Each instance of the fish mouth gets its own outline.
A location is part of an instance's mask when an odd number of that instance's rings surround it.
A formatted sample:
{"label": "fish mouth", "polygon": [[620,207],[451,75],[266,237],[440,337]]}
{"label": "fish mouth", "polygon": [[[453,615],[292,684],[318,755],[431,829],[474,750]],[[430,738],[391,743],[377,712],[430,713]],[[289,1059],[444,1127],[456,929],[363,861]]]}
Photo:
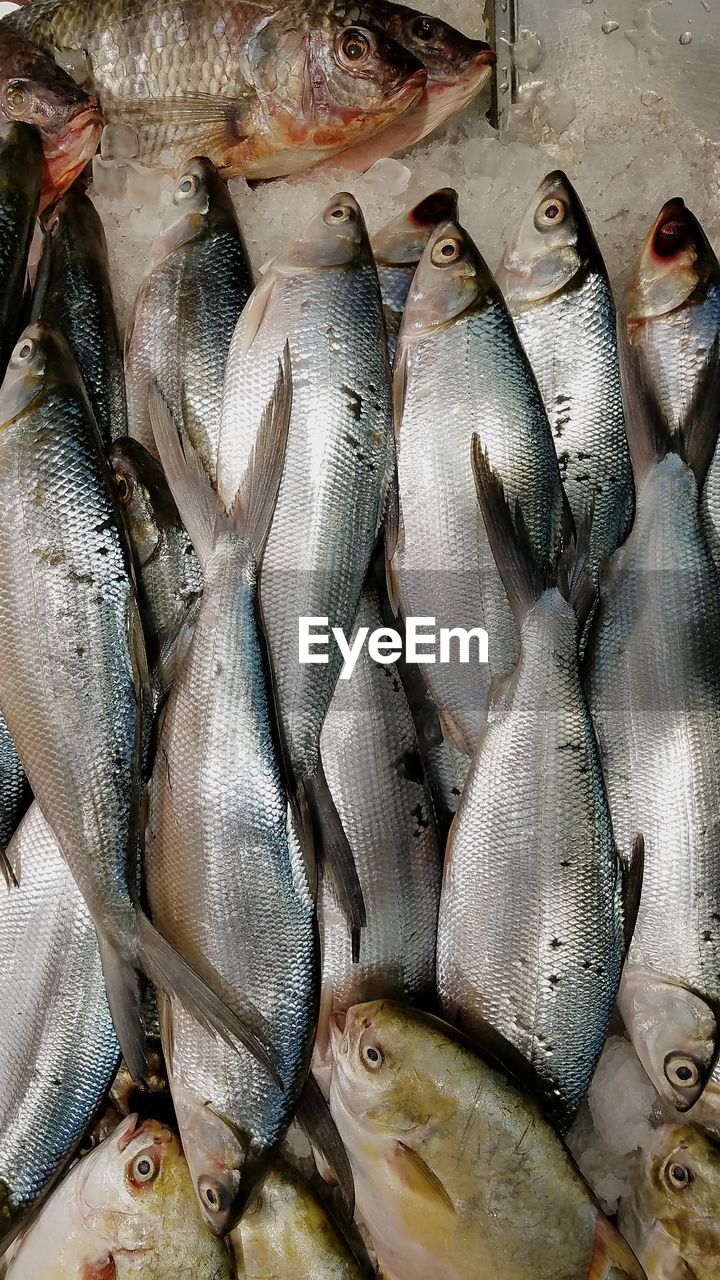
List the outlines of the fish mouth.
{"label": "fish mouth", "polygon": [[661,210],[651,234],[650,250],[653,255],[662,260],[673,257],[687,247],[693,239],[693,231],[687,208],[682,198],[676,197],[666,203]]}
{"label": "fish mouth", "polygon": [[391,104],[407,99],[407,110],[411,110],[420,101],[428,83],[428,73],[425,67],[419,66],[417,70],[413,72],[393,91],[388,94],[385,103]]}
{"label": "fish mouth", "polygon": [[69,187],[95,153],[105,120],[97,102],[91,99],[90,104],[83,104],[69,119],[56,147],[45,154],[45,179],[41,211],[60,197]]}

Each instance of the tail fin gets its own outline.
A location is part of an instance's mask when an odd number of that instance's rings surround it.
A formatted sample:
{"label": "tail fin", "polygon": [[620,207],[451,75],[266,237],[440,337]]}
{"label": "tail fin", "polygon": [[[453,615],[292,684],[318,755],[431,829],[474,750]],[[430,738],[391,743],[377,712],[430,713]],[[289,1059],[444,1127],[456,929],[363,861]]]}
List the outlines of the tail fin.
{"label": "tail fin", "polygon": [[364,897],[350,845],[328,785],[322,765],[320,760],[312,776],[305,781],[304,789],[316,830],[316,847],[322,867],[332,883],[337,899],[347,918],[350,926],[353,963],[358,961],[360,952],[360,932],[367,922]]}
{"label": "tail fin", "polygon": [[146,1067],[144,1032],[141,1009],[142,1001],[138,976],[133,966],[108,939],[98,933],[99,949],[109,1008],[122,1054],[131,1076],[137,1081],[144,1079]]}
{"label": "tail fin", "polygon": [[[250,544],[257,564],[261,561],[273,516],[282,474],[292,403],[292,379],[289,348],[286,343],[271,397],[262,417],[252,454],[229,517],[232,524]],[[187,438],[179,433],[171,412],[156,383],[149,393],[149,412],[154,437],[167,480],[202,567],[206,566],[219,527],[227,522],[228,517],[212,487],[198,455]]]}
{"label": "tail fin", "polygon": [[703,486],[717,445],[720,429],[720,336],[716,336],[697,381],[693,397],[676,434],[672,430],[663,411],[642,345],[631,342],[625,323],[619,324],[619,344],[627,436],[636,484],[640,485],[654,464],[671,452],[677,453],[694,472],[699,491]]}

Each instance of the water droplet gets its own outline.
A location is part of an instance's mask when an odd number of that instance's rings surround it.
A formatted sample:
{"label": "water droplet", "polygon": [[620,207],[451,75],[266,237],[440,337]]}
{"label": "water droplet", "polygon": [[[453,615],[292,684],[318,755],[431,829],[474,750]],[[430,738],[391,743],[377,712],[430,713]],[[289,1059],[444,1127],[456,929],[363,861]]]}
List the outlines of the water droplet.
{"label": "water droplet", "polygon": [[604,34],[611,34],[619,29],[619,22],[610,19],[608,19],[601,24],[601,29]]}
{"label": "water droplet", "polygon": [[651,89],[641,94],[641,103],[646,106],[653,106],[661,101],[661,95]]}
{"label": "water droplet", "polygon": [[689,45],[692,41],[692,33],[689,31],[685,31],[680,35],[679,39],[679,43],[684,46]]}
{"label": "water droplet", "polygon": [[702,6],[705,11],[709,13],[711,12],[711,6],[708,2],[708,0],[701,0]]}
{"label": "water droplet", "polygon": [[593,3],[593,0],[581,0],[582,5],[583,4],[588,5]]}

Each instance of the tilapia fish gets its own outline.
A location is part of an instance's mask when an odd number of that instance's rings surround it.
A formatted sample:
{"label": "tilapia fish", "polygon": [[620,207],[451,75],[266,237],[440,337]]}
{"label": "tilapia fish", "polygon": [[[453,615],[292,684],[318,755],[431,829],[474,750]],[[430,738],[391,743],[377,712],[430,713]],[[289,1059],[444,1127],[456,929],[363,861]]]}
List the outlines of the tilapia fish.
{"label": "tilapia fish", "polygon": [[241,1222],[231,1235],[239,1280],[319,1280],[362,1280],[365,1274],[356,1261],[328,1215],[307,1184],[292,1167],[279,1159],[274,1164],[250,1202]]}
{"label": "tilapia fish", "polygon": [[424,91],[417,104],[372,138],[357,144],[330,162],[358,172],[366,170],[379,158],[406,149],[441,126],[453,115],[467,107],[477,96],[489,79],[497,57],[486,42],[469,38],[439,18],[384,0],[373,0],[370,6],[361,6],[363,18],[379,26],[426,69],[427,79]]}
{"label": "tilapia fish", "polygon": [[[441,850],[431,800],[424,775],[415,728],[396,665],[376,663],[364,647],[350,680],[339,680],[321,733],[321,752],[328,785],[353,852],[367,912],[358,963],[353,963],[349,925],[323,880],[319,902],[323,959],[323,997],[329,1011],[381,996],[418,1002],[431,999],[434,991],[435,941],[441,870]],[[353,635],[354,642],[361,628],[371,632],[383,626],[377,594],[368,586],[363,594]]]}
{"label": "tilapia fish", "polygon": [[634,1249],[651,1280],[716,1280],[720,1250],[720,1147],[694,1127],[663,1125],[656,1130],[649,1145],[638,1154],[631,1193],[620,1202],[619,1221],[623,1234]]}
{"label": "tilapia fish", "polygon": [[217,1235],[235,1226],[255,1185],[274,1155],[291,1120],[307,1074],[317,1015],[319,964],[314,903],[288,811],[288,798],[276,758],[256,611],[257,567],[270,523],[281,472],[291,396],[290,376],[286,367],[260,429],[253,464],[237,503],[235,521],[216,519],[210,484],[196,458],[187,463],[170,417],[154,419],[156,437],[173,492],[209,515],[194,524],[195,545],[204,571],[204,590],[190,650],[174,682],[160,728],[156,767],[151,781],[145,863],[148,898],[155,923],[193,966],[217,980],[232,1002],[255,1017],[275,1069],[275,1078],[245,1050],[219,1043],[174,1003],[161,1007],[161,1029],[174,1105],[195,1188],[205,1219]]}
{"label": "tilapia fish", "polygon": [[3,1035],[0,1039],[0,1253],[21,1226],[23,1220],[74,1151],[94,1113],[109,1088],[118,1065],[119,1049],[109,1012],[94,925],[81,894],[38,805],[32,805],[9,845],[8,856],[19,882],[9,893],[0,886],[0,950]]}
{"label": "tilapia fish", "polygon": [[434,192],[394,219],[374,237],[372,243],[381,289],[390,363],[393,361],[403,312],[414,274],[429,238],[438,225],[458,217],[457,192],[450,188],[443,188]]}
{"label": "tilapia fish", "polygon": [[352,629],[394,466],[391,393],[380,292],[362,212],[352,196],[343,192],[326,205],[272,263],[246,307],[235,332],[228,361],[218,468],[218,491],[228,509],[234,503],[276,375],[277,362],[287,341],[293,369],[293,402],[284,472],[262,567],[261,600],[281,724],[295,778],[308,792],[326,836],[331,824],[323,819],[333,809],[320,764],[320,732],[344,660],[333,640],[326,665],[299,663],[299,625],[302,618],[325,617],[348,636]]}
{"label": "tilapia fish", "polygon": [[3,21],[0,25],[0,119],[9,123],[23,122],[34,126],[40,134],[43,154],[43,167],[40,209],[45,209],[65,192],[96,151],[103,124],[97,101],[82,88],[55,62],[51,52],[43,52]]}
{"label": "tilapia fish", "polygon": [[475,1054],[452,1030],[437,1020],[385,1001],[356,1006],[334,1023],[331,1110],[350,1155],[356,1182],[358,1212],[368,1229],[384,1275],[401,1280],[551,1280],[644,1279],[644,1274],[627,1245],[603,1216],[562,1143],[530,1097],[517,1084]]}
{"label": "tilapia fish", "polygon": [[126,367],[130,434],[158,457],[149,420],[148,400],[153,385],[158,387],[178,426],[199,455],[209,477],[215,485],[226,359],[235,326],[252,288],[252,276],[234,209],[225,185],[208,159],[194,158],[180,174],[154,250],[152,263],[135,300],[126,338]]}
{"label": "tilapia fish", "polygon": [[26,282],[28,256],[38,210],[42,177],[42,152],[39,133],[25,123],[0,124],[0,378],[4,374],[9,357],[22,324],[22,311]]}
{"label": "tilapia fish", "polygon": [[[631,342],[643,350],[660,408],[671,431],[676,432],[693,405],[708,357],[720,334],[720,264],[699,223],[681,199],[673,199],[663,207],[644,244],[627,289],[624,304],[624,318]],[[720,458],[716,452],[701,495],[702,522],[716,563],[720,568]]]}
{"label": "tilapia fish", "polygon": [[79,367],[105,448],[109,449],[112,440],[127,433],[127,416],[121,342],[116,321],[109,272],[106,241],[102,223],[90,199],[77,187],[73,187],[57,205],[47,223],[46,262],[40,264],[38,288],[46,290],[41,307],[42,318],[61,332],[69,343]]}
{"label": "tilapia fish", "polygon": [[153,664],[202,593],[202,572],[190,538],[182,522],[160,463],[136,440],[128,438],[115,440],[109,456],[118,498],[125,517],[136,571],[138,600],[149,660]]}
{"label": "tilapia fish", "polygon": [[192,1184],[177,1136],[165,1125],[153,1119],[142,1120],[135,1114],[123,1120],[113,1133],[76,1164],[45,1205],[12,1258],[5,1280],[111,1280],[186,1280],[190,1276],[205,1280],[232,1280],[233,1268],[225,1242],[215,1239],[204,1225],[194,1198]]}
{"label": "tilapia fish", "polygon": [[453,644],[450,661],[422,667],[447,735],[461,752],[472,756],[482,739],[491,677],[511,671],[519,653],[517,631],[491,551],[476,499],[470,453],[474,431],[503,479],[509,502],[520,501],[538,562],[549,565],[562,528],[566,503],[548,421],[530,367],[493,278],[465,230],[452,221],[439,227],[430,239],[411,286],[400,331],[394,372],[400,513],[397,547],[389,572],[404,616],[435,617],[436,628],[484,628],[488,634],[489,664],[478,664],[479,643],[473,640],[468,662]]}
{"label": "tilapia fish", "polygon": [[418,102],[427,80],[424,66],[376,27],[362,20],[355,0],[241,0],[229,8],[218,0],[183,0],[181,6],[149,0],[41,0],[4,20],[48,51],[83,51],[87,58],[89,79],[109,121],[119,120],[137,129],[141,162],[181,164],[194,155],[204,154],[226,173],[258,179],[293,173],[372,135]]}
{"label": "tilapia fish", "polygon": [[625,429],[616,330],[615,308],[605,266],[581,201],[565,175],[558,171],[548,174],[537,189],[504,255],[497,279],[535,374],[551,425],[563,483],[577,524],[592,510],[591,549],[595,565],[612,553],[626,535],[633,512],[633,481]]}
{"label": "tilapia fish", "polygon": [[547,1114],[561,1132],[567,1131],[583,1099],[607,1035],[621,973],[624,952],[621,868],[615,849],[596,740],[580,681],[578,653],[579,635],[595,597],[588,563],[560,564],[550,585],[517,531],[497,477],[478,446],[475,461],[479,500],[489,537],[520,633],[520,659],[509,686],[497,707],[469,776],[447,846],[438,931],[438,991],[446,1015],[477,1039],[511,1043],[530,1066],[530,1079]]}
{"label": "tilapia fish", "polygon": [[143,970],[160,987],[181,997],[201,1020],[224,1034],[249,1039],[240,1021],[158,934],[135,901],[141,751],[151,702],[147,664],[129,551],[110,473],[103,456],[99,434],[70,349],[58,333],[43,324],[30,325],[16,346],[0,394],[0,543],[0,704],[37,801],[56,836],[96,924],[110,1006],[125,1060],[137,1079],[143,1070],[138,971]]}
{"label": "tilapia fish", "polygon": [[717,362],[712,360],[701,379],[696,411],[679,436],[672,437],[658,415],[641,350],[626,351],[628,430],[637,492],[635,521],[627,541],[613,556],[603,577],[601,601],[589,650],[588,696],[598,736],[616,840],[625,849],[640,830],[645,838],[645,866],[639,913],[620,988],[619,1009],[644,1068],[663,1097],[680,1111],[687,1111],[701,1096],[720,1046],[717,1012],[720,1002],[720,778],[716,745],[720,731],[720,668],[716,640],[720,623],[720,581],[701,527],[699,496],[718,436],[717,400],[720,390]]}

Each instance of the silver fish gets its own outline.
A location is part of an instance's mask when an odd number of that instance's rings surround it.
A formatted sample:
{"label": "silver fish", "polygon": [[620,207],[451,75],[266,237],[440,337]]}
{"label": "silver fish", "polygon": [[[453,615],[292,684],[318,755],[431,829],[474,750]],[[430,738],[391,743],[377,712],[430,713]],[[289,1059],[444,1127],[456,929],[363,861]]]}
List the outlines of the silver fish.
{"label": "silver fish", "polygon": [[621,866],[616,854],[596,739],[579,677],[578,640],[594,598],[587,548],[579,551],[576,571],[561,563],[550,586],[516,528],[500,484],[476,438],[474,459],[480,504],[491,543],[520,632],[520,660],[472,766],[448,843],[438,929],[438,989],[445,1014],[477,1039],[502,1037],[530,1064],[532,1081],[546,1112],[561,1132],[567,1131],[585,1095],[606,1038],[620,980],[624,951]]}
{"label": "silver fish", "polygon": [[129,323],[126,340],[129,433],[157,457],[149,416],[148,399],[152,386],[158,386],[176,421],[201,459],[209,477],[215,483],[225,369],[233,330],[252,288],[252,278],[238,222],[227,188],[208,159],[191,159],[178,178],[153,255],[151,266],[140,288]]}
{"label": "silver fish", "polygon": [[121,341],[115,316],[104,230],[93,203],[79,188],[73,187],[55,207],[49,220],[45,252],[48,262],[40,264],[39,272],[47,271],[47,291],[40,314],[43,319],[61,332],[69,343],[81,372],[103,443],[107,449],[115,438],[127,435],[127,417]]}
{"label": "silver fish", "polygon": [[[249,302],[236,329],[228,362],[218,473],[219,494],[227,507],[232,506],[254,445],[259,419],[273,384],[278,357],[288,341],[293,369],[294,393],[285,467],[262,568],[261,599],[280,717],[292,769],[319,816],[327,853],[337,819],[320,764],[320,733],[344,660],[333,642],[327,664],[299,664],[299,620],[304,617],[325,617],[348,636],[353,626],[394,465],[390,382],[379,285],[361,210],[352,195],[341,193],[322,209],[272,263]],[[363,913],[358,903],[350,908],[356,928]]]}
{"label": "silver fish", "polygon": [[96,1109],[110,1087],[118,1065],[119,1049],[108,1007],[95,927],[56,840],[35,803],[23,820],[9,846],[7,855],[17,874],[18,886],[0,894],[0,964],[4,1033],[0,1040],[0,1251],[9,1243],[30,1211],[71,1157]]}
{"label": "silver fish", "polygon": [[125,1060],[136,1078],[143,1070],[138,971],[143,971],[162,989],[172,992],[218,1032],[255,1042],[238,1019],[161,937],[138,905],[135,892],[141,755],[150,702],[149,676],[129,552],[98,430],[69,347],[55,330],[38,323],[27,329],[15,348],[0,394],[0,648],[0,705],[38,803],[57,838],[97,927],[110,1006]]}
{"label": "silver fish", "polygon": [[190,649],[172,689],[163,718],[150,791],[145,864],[148,898],[157,926],[196,969],[213,974],[236,1005],[250,1009],[272,1054],[275,1078],[245,1050],[219,1043],[173,1002],[161,1007],[161,1029],[174,1105],[195,1188],[205,1219],[216,1234],[226,1234],[237,1223],[249,1196],[278,1147],[291,1120],[307,1074],[317,1015],[319,961],[314,903],[289,815],[287,793],[275,754],[256,604],[257,566],[269,529],[282,467],[291,400],[290,374],[287,365],[258,435],[257,451],[232,520],[225,521],[214,540],[216,517],[211,487],[196,457],[187,462],[168,412],[154,411],[154,430],[172,490],[190,505],[193,493],[198,514],[192,531],[206,582]]}
{"label": "silver fish", "polygon": [[0,214],[2,230],[0,236],[0,378],[3,374],[22,323],[20,319],[26,282],[27,261],[39,206],[43,176],[43,153],[40,135],[34,127],[23,122],[0,124]]}
{"label": "silver fish", "polygon": [[372,243],[381,289],[390,363],[394,358],[403,311],[415,271],[431,234],[436,227],[447,220],[456,220],[458,215],[458,194],[451,188],[441,188],[395,218],[374,237]]}
{"label": "silver fish", "polygon": [[595,564],[610,555],[623,540],[631,521],[633,508],[633,481],[625,429],[617,345],[615,308],[605,265],[582,203],[566,176],[557,170],[543,178],[506,249],[497,279],[536,377],[550,421],[564,486],[577,525],[592,508],[591,548]]}
{"label": "silver fish", "polygon": [[471,437],[476,431],[502,477],[510,501],[520,500],[538,561],[548,565],[563,524],[565,500],[548,422],[533,376],[505,306],[488,269],[465,230],[450,221],[437,229],[427,246],[409,293],[400,333],[394,371],[400,511],[398,544],[389,572],[404,616],[435,617],[437,628],[485,628],[489,638],[489,664],[479,666],[475,647],[468,662],[461,662],[455,649],[451,661],[422,668],[447,735],[459,751],[472,756],[482,739],[491,677],[512,670],[518,654],[517,630],[488,544],[475,493],[470,459]]}
{"label": "silver fish", "polygon": [[32,793],[10,732],[2,716],[0,716],[0,869],[9,886],[14,880],[12,865],[5,856],[7,847],[32,800]]}
{"label": "silver fish", "polygon": [[720,580],[702,531],[698,497],[717,441],[718,360],[711,359],[701,380],[696,413],[678,438],[671,436],[655,411],[653,385],[640,348],[627,348],[626,409],[637,496],[635,520],[628,539],[608,563],[589,656],[588,695],[600,745],[616,840],[625,849],[637,831],[644,832],[646,856],[640,909],[621,984],[618,1006],[640,1059],[657,1090],[680,1111],[688,1110],[701,1096],[720,1046],[717,1012],[720,1001],[720,781],[716,745],[720,731],[720,668],[716,640],[720,623]]}

